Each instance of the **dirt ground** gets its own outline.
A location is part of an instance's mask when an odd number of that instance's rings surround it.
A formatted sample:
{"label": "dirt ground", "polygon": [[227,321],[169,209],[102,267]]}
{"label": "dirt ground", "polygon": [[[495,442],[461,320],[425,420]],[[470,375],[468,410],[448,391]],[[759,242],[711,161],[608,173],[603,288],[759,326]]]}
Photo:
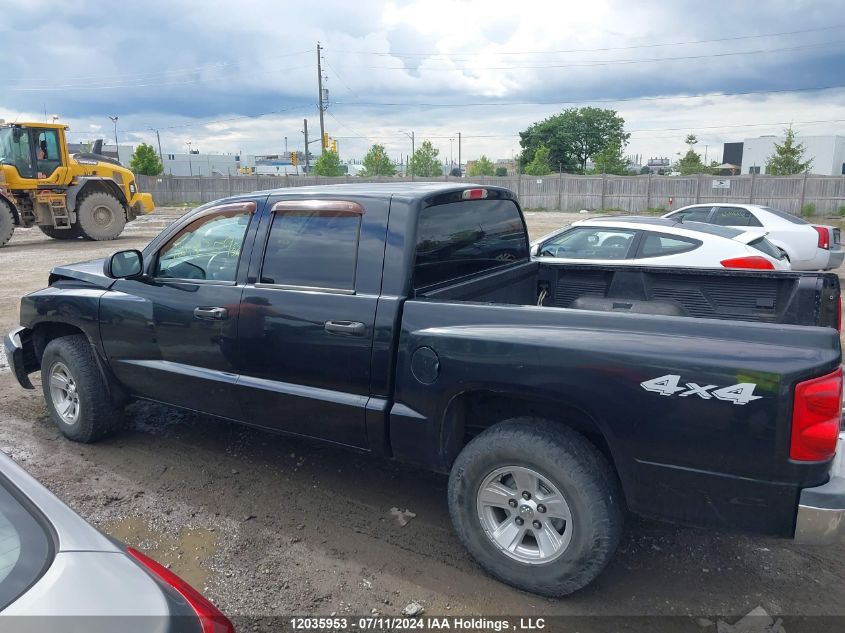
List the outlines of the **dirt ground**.
{"label": "dirt ground", "polygon": [[[446,508],[446,479],[395,463],[143,403],[129,406],[129,431],[90,447],[65,441],[47,418],[40,391],[20,390],[0,358],[0,447],[94,525],[134,546],[142,547],[206,593],[226,614],[249,617],[291,614],[397,615],[412,600],[424,605],[427,614],[526,615],[744,614],[760,605],[770,613],[798,615],[845,615],[845,548],[803,548],[787,541],[703,531],[629,518],[621,547],[605,573],[590,587],[566,599],[550,600],[518,592],[487,577],[467,555],[453,533]],[[51,266],[103,256],[121,248],[140,247],[185,210],[165,208],[130,225],[120,240],[104,243],[50,241],[36,229],[17,231],[9,245],[0,251],[0,332],[16,326],[19,296],[44,286]],[[537,211],[527,216],[534,238],[580,216]],[[416,515],[402,527],[390,509],[408,510]]]}

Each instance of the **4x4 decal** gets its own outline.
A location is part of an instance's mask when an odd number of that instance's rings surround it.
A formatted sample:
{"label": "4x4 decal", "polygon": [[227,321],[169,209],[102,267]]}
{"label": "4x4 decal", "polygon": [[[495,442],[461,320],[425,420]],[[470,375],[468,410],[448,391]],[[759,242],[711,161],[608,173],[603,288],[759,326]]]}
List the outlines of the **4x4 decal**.
{"label": "4x4 decal", "polygon": [[750,402],[761,398],[761,396],[755,396],[754,391],[757,385],[753,383],[740,383],[720,388],[716,385],[700,385],[694,382],[687,382],[680,386],[681,376],[672,374],[668,374],[660,377],[645,381],[639,384],[646,390],[664,396],[671,396],[676,395],[680,397],[697,396],[704,399],[714,398],[738,405],[744,405]]}

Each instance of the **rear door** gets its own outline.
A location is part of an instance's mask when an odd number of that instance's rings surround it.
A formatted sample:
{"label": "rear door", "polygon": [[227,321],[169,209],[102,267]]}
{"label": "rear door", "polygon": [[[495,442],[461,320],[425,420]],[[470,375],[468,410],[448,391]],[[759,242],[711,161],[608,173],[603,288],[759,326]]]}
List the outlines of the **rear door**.
{"label": "rear door", "polygon": [[388,200],[359,200],[328,198],[290,199],[278,197],[268,200],[268,213],[262,218],[257,244],[241,306],[239,343],[242,366],[238,384],[239,402],[250,422],[282,431],[320,438],[361,448],[366,447],[365,413],[370,394],[370,368],[376,308],[380,290]]}

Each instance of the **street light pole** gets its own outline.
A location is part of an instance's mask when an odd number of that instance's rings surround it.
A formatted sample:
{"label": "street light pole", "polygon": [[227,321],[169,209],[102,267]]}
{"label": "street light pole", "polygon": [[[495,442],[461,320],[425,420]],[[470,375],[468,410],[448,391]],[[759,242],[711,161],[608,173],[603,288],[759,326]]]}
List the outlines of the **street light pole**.
{"label": "street light pole", "polygon": [[188,148],[189,170],[189,175],[192,176],[192,166],[191,149],[192,143],[193,142],[190,141],[186,142]]}
{"label": "street light pole", "polygon": [[120,162],[119,148],[118,141],[117,124],[119,117],[117,116],[109,116],[109,119],[113,122],[114,126],[114,132],[116,148],[116,153],[118,162]]}

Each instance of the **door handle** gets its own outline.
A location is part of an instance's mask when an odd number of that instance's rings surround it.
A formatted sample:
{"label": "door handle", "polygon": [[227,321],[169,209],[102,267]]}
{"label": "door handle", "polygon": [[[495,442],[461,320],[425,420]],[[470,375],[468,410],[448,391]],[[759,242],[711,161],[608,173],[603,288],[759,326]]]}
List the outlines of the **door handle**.
{"label": "door handle", "polygon": [[218,307],[197,307],[192,311],[195,318],[203,320],[225,320],[228,316],[228,311],[226,308]]}
{"label": "door handle", "polygon": [[351,321],[332,321],[334,320],[325,322],[325,331],[331,333],[355,336],[364,336],[366,332],[366,327],[364,323]]}

